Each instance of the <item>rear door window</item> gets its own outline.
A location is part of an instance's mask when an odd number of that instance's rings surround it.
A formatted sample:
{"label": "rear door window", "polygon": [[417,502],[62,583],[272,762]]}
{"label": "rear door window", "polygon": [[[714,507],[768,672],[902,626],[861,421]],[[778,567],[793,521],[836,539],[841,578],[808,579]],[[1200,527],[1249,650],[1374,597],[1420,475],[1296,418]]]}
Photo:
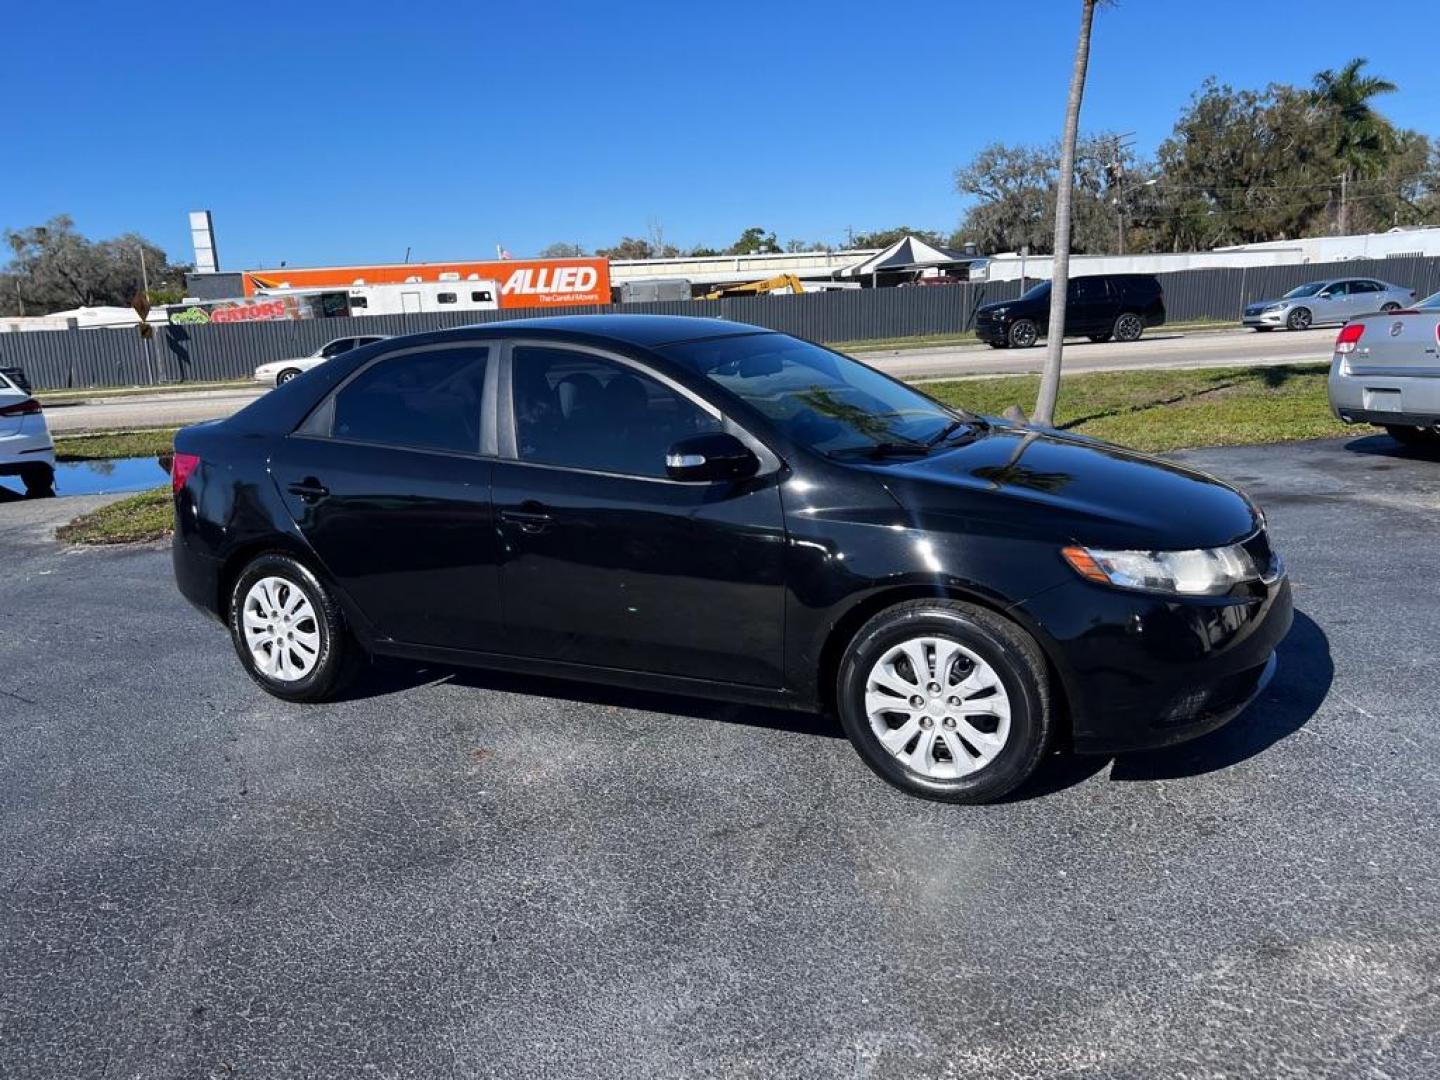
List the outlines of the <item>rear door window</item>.
{"label": "rear door window", "polygon": [[407,449],[478,453],[485,379],[490,350],[484,346],[459,346],[408,353],[378,361],[362,371],[335,394],[330,434],[335,438]]}
{"label": "rear door window", "polygon": [[1379,283],[1374,281],[1360,280],[1349,282],[1351,294],[1377,293],[1384,291],[1383,286]]}

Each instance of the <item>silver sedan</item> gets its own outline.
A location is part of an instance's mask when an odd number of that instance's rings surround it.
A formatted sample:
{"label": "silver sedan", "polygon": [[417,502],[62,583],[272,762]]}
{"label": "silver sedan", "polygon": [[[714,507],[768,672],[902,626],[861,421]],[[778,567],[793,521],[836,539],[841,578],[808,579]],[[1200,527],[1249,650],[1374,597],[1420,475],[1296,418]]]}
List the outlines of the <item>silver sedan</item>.
{"label": "silver sedan", "polygon": [[1341,278],[1312,282],[1296,287],[1275,300],[1264,300],[1245,306],[1242,318],[1242,325],[1262,331],[1283,327],[1292,330],[1303,330],[1313,326],[1342,324],[1357,316],[1382,311],[1389,312],[1409,305],[1417,294],[1414,290],[1371,278]]}

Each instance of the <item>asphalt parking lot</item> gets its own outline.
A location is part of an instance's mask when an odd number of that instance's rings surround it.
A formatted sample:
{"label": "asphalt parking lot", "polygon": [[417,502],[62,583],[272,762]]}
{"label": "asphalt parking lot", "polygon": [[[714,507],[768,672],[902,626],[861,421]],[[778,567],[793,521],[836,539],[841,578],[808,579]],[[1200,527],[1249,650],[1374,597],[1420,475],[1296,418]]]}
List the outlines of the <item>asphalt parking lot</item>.
{"label": "asphalt parking lot", "polygon": [[56,501],[0,505],[0,1077],[941,1076],[1432,1077],[1440,1073],[1440,707],[1437,702],[1440,461],[1403,453],[1383,434],[1345,440],[1181,455],[1246,487],[1265,507],[1294,579],[1298,616],[1271,689],[1234,725],[1185,748],[1112,760],[1058,758],[1017,799],[984,809],[942,806],[907,798],[876,780],[824,719],[476,673],[387,666],[371,673],[353,699],[330,706],[290,706],[269,698],[243,676],[224,635],[177,597],[164,548],[68,552],[47,537],[69,508]]}

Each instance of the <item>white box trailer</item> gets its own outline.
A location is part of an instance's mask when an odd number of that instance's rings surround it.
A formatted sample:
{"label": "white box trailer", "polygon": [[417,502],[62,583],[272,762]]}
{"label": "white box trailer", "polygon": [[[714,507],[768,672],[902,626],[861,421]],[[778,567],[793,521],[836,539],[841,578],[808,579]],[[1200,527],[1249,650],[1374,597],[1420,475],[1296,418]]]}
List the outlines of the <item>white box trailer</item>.
{"label": "white box trailer", "polygon": [[[473,276],[462,280],[458,275],[443,275],[436,281],[413,280],[399,283],[367,284],[361,280],[345,288],[350,315],[357,316],[456,311],[495,310],[499,308],[500,287],[498,282]],[[299,290],[283,285],[273,288],[257,289],[257,295],[279,296],[313,290]]]}

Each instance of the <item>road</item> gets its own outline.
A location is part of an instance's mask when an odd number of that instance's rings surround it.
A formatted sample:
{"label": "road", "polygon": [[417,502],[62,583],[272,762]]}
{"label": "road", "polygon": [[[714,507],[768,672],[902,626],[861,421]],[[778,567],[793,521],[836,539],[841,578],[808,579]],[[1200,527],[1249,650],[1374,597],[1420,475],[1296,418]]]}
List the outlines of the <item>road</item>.
{"label": "road", "polygon": [[[1145,368],[1271,365],[1329,360],[1335,331],[1324,329],[1298,333],[1257,334],[1249,331],[1153,334],[1134,344],[1075,342],[1066,347],[1065,368],[1072,372]],[[47,407],[46,413],[52,432],[153,427],[187,424],[228,415],[264,392],[259,387],[92,398],[82,404]],[[914,380],[1000,374],[1016,374],[1039,371],[1044,349],[998,350],[973,345],[863,353],[863,360],[896,376]]]}
{"label": "road", "polygon": [[1187,453],[1185,459],[1245,484],[1264,506],[1291,570],[1299,614],[1270,691],[1237,723],[1188,747],[1109,760],[1058,758],[1015,800],[979,809],[909,799],[877,781],[827,722],[803,716],[550,682],[392,665],[372,672],[349,701],[310,708],[270,700],[243,675],[223,633],[177,598],[164,546],[67,553],[46,536],[76,505],[66,500],[0,505],[0,1052],[0,1076],[40,1077],[1032,1077],[1432,1077],[1440,1073],[1440,742],[1435,703],[1440,462],[1407,456],[1374,434],[1346,441]]}

